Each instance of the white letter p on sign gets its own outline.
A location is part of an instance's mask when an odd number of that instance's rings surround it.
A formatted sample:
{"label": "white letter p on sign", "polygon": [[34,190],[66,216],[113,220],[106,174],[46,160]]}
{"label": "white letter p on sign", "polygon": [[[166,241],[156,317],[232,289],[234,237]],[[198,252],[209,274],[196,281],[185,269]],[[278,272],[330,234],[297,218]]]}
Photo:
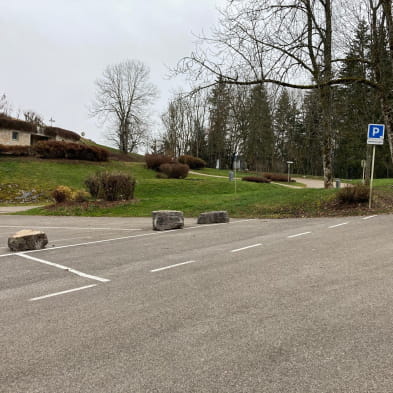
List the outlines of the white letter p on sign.
{"label": "white letter p on sign", "polygon": [[378,135],[380,131],[380,129],[376,127],[373,127],[372,132],[373,137],[376,135]]}

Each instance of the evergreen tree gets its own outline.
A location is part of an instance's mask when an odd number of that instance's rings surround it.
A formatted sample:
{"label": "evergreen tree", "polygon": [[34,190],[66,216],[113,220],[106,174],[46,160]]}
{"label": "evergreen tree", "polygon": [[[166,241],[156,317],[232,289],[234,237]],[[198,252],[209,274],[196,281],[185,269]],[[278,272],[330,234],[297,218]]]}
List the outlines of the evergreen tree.
{"label": "evergreen tree", "polygon": [[297,148],[295,138],[299,130],[299,112],[295,101],[290,96],[287,89],[283,89],[278,99],[277,106],[274,112],[274,142],[275,170],[282,172],[286,170],[286,161],[291,160],[289,161],[297,160]]}
{"label": "evergreen tree", "polygon": [[[335,125],[337,132],[335,159],[334,165],[336,176],[348,178],[358,178],[362,176],[361,160],[367,160],[367,173],[370,173],[371,150],[366,143],[367,124],[383,122],[377,91],[368,85],[358,83],[354,83],[349,85],[340,87],[335,93],[335,111],[337,115]],[[363,20],[358,26],[353,40],[350,44],[344,65],[339,72],[342,78],[350,77],[358,79],[373,79],[373,73],[370,64],[360,59],[370,59],[371,39],[368,24]],[[389,154],[388,143],[381,149],[382,158]],[[379,160],[376,169],[378,173],[384,172],[379,163],[384,160]]]}
{"label": "evergreen tree", "polygon": [[295,125],[293,139],[294,159],[297,172],[306,175],[323,175],[322,150],[321,136],[320,131],[322,122],[320,104],[318,97],[318,92],[312,91],[305,95],[302,103],[300,119],[297,120]]}
{"label": "evergreen tree", "polygon": [[229,88],[223,83],[218,83],[212,90],[209,100],[210,106],[209,131],[208,132],[207,160],[209,167],[215,167],[217,160],[219,160],[220,166],[224,168],[230,166],[231,160],[227,153],[227,136],[230,108],[229,102],[230,100]]}
{"label": "evergreen tree", "polygon": [[262,85],[257,85],[251,89],[249,98],[248,113],[248,119],[249,123],[245,138],[245,155],[249,168],[261,171],[268,171],[272,170],[273,162],[273,157],[274,141],[271,108],[265,87]]}

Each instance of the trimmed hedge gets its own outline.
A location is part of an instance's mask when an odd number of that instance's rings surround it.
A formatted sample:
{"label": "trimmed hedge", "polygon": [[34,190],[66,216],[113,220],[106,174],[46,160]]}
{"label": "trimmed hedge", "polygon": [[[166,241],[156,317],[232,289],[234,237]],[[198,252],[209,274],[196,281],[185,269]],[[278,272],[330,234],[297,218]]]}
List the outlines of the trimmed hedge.
{"label": "trimmed hedge", "polygon": [[108,161],[108,152],[106,149],[94,146],[88,146],[77,143],[73,143],[56,141],[40,141],[35,144],[32,148],[36,154],[42,158],[59,158],[80,160],[97,161]]}
{"label": "trimmed hedge", "polygon": [[27,145],[0,145],[0,155],[2,154],[6,155],[15,156],[27,156],[31,155],[31,147]]}
{"label": "trimmed hedge", "polygon": [[[288,176],[287,174],[275,173],[263,173],[263,177],[264,177],[271,180],[271,181],[284,182],[288,182]],[[290,178],[291,183],[292,182],[296,182],[295,181]]]}
{"label": "trimmed hedge", "polygon": [[106,171],[104,172],[99,172],[90,176],[85,180],[85,184],[93,198],[101,198],[107,201],[111,201],[128,200],[133,199],[136,181],[128,174],[117,172],[110,172]]}
{"label": "trimmed hedge", "polygon": [[178,162],[184,164],[188,165],[190,169],[201,169],[206,167],[207,163],[202,159],[189,155],[183,155],[178,158]]}
{"label": "trimmed hedge", "polygon": [[271,181],[271,180],[265,177],[259,176],[245,176],[247,177],[242,177],[242,180],[245,181],[251,182],[266,183],[270,183]]}
{"label": "trimmed hedge", "polygon": [[189,170],[189,166],[185,164],[175,163],[164,163],[166,164],[161,164],[159,168],[159,172],[164,173],[168,178],[183,179],[187,177]]}
{"label": "trimmed hedge", "polygon": [[146,154],[145,156],[145,160],[147,168],[150,169],[158,171],[160,167],[160,165],[174,162],[173,158],[169,156],[158,154]]}

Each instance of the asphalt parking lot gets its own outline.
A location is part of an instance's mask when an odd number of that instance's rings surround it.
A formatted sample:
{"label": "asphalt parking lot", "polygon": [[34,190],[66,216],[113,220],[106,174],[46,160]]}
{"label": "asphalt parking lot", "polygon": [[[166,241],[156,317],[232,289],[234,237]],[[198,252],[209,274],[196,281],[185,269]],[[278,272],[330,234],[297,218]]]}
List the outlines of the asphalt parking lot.
{"label": "asphalt parking lot", "polygon": [[[197,226],[194,219],[187,219],[184,230],[153,232],[150,218],[97,218],[8,216],[0,216],[0,348],[0,392],[226,392],[391,392],[393,384],[393,307],[393,244],[391,240],[393,216],[276,220],[233,220],[228,224]],[[39,229],[47,232],[49,243],[45,250],[11,253],[6,246],[8,236],[21,229]]]}

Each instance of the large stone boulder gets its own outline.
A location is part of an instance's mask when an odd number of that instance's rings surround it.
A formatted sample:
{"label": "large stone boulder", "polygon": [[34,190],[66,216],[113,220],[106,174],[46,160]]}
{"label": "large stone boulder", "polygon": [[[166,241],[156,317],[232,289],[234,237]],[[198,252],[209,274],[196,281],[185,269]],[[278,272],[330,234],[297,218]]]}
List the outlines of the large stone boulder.
{"label": "large stone boulder", "polygon": [[22,230],[14,234],[8,238],[8,246],[11,251],[19,251],[36,250],[45,248],[48,242],[47,235],[43,232],[40,231],[27,229],[28,230]]}
{"label": "large stone boulder", "polygon": [[197,224],[204,224],[223,223],[228,223],[229,221],[229,216],[227,211],[212,211],[210,212],[205,212],[200,214],[197,221]]}
{"label": "large stone boulder", "polygon": [[184,219],[183,212],[179,211],[169,210],[161,210],[152,212],[153,222],[153,229],[160,231],[176,229],[180,229],[184,227]]}

